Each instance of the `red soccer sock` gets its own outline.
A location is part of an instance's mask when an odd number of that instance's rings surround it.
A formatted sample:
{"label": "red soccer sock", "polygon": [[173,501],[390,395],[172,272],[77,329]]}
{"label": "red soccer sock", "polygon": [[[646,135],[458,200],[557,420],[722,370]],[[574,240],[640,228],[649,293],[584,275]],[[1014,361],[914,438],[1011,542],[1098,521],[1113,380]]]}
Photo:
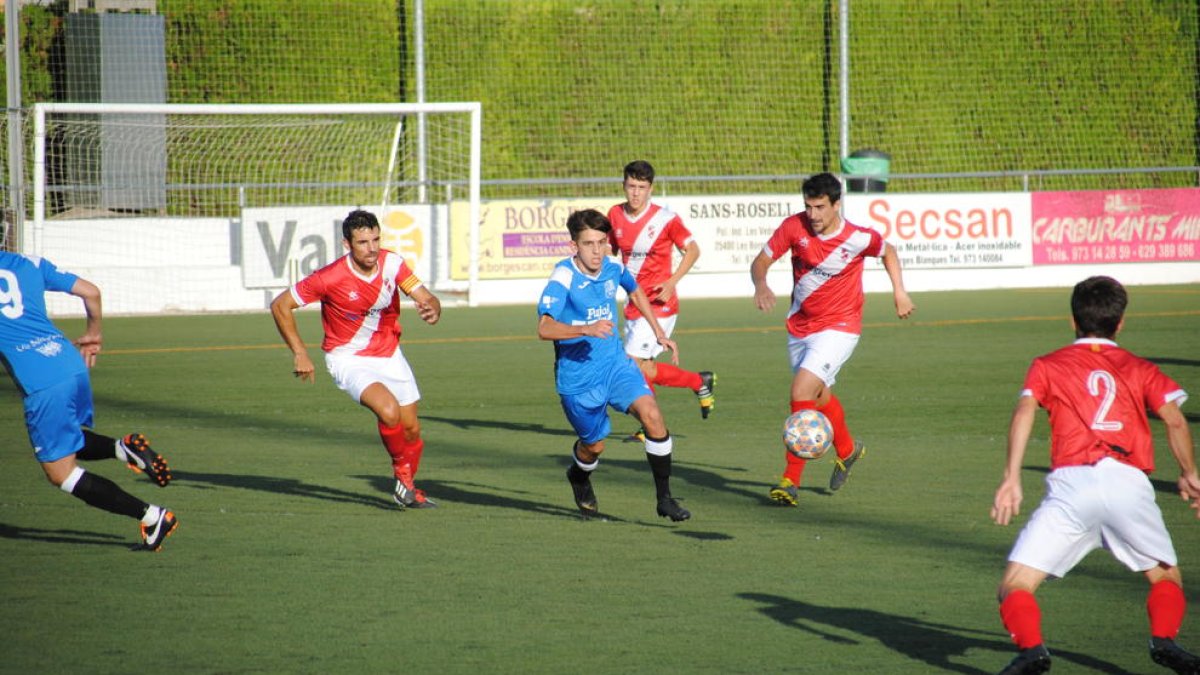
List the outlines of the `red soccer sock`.
{"label": "red soccer sock", "polygon": [[424,444],[423,439],[418,436],[415,440],[407,441],[405,447],[403,455],[405,462],[411,466],[412,474],[415,477],[419,469],[419,466],[423,452]]}
{"label": "red soccer sock", "polygon": [[394,475],[398,476],[401,468],[407,461],[405,457],[405,452],[407,444],[404,439],[404,433],[402,425],[386,426],[380,421],[378,427],[381,439],[386,450],[391,457]]}
{"label": "red soccer sock", "polygon": [[1041,619],[1040,608],[1033,594],[1023,590],[1015,590],[1008,593],[1000,605],[999,609],[1003,625],[1008,631],[1012,639],[1019,649],[1024,650],[1040,645],[1043,641],[1040,629]]}
{"label": "red soccer sock", "polygon": [[656,365],[656,374],[652,383],[670,387],[688,388],[694,391],[699,389],[702,385],[702,380],[698,373],[684,370],[673,365],[660,363]]}
{"label": "red soccer sock", "polygon": [[[783,477],[791,481],[794,485],[800,486],[803,472],[808,461],[798,457],[789,452],[785,452],[786,465]],[[805,409],[816,409],[816,402],[811,400],[802,400],[804,401],[793,400],[790,405],[792,413]]]}
{"label": "red soccer sock", "polygon": [[841,404],[837,397],[831,393],[829,401],[819,409],[830,422],[834,433],[833,444],[839,458],[843,460],[852,454],[854,447],[853,438],[846,424],[844,412]]}
{"label": "red soccer sock", "polygon": [[1162,580],[1151,585],[1147,598],[1147,607],[1150,623],[1151,636],[1155,637],[1175,639],[1180,629],[1186,611],[1186,599],[1180,586],[1171,580]]}

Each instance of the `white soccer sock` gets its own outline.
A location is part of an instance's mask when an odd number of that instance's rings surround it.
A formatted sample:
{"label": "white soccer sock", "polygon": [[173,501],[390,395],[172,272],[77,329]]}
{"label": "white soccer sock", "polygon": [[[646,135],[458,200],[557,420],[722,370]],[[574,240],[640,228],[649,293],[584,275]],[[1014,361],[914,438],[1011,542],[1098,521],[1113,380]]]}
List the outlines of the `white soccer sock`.
{"label": "white soccer sock", "polygon": [[660,456],[670,455],[673,448],[673,442],[672,437],[668,435],[666,439],[659,441],[651,440],[647,435],[645,443],[645,450],[648,454]]}
{"label": "white soccer sock", "polygon": [[73,493],[74,490],[79,481],[83,477],[86,472],[82,467],[76,466],[60,486],[61,490],[69,494]]}

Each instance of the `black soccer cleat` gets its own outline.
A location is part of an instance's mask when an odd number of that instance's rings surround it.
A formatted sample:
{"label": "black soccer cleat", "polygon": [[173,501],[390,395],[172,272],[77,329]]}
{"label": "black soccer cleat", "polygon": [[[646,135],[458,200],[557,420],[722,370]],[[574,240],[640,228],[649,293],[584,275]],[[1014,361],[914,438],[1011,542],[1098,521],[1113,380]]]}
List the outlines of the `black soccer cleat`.
{"label": "black soccer cleat", "polygon": [[130,469],[138,473],[144,473],[160,487],[166,487],[172,479],[172,475],[165,459],[151,449],[146,438],[141,433],[133,433],[124,437],[118,444]]}
{"label": "black soccer cleat", "polygon": [[1152,637],[1150,641],[1150,657],[1155,663],[1170,669],[1179,674],[1186,675],[1200,675],[1200,657],[1189,652],[1180,647],[1170,638]]}
{"label": "black soccer cleat", "polygon": [[590,474],[582,470],[577,465],[572,464],[565,473],[572,488],[575,502],[581,514],[586,518],[590,518],[598,514],[598,502],[590,481]]}
{"label": "black soccer cleat", "polygon": [[709,371],[702,371],[698,373],[702,381],[701,387],[695,391],[700,407],[702,418],[707,419],[715,406],[715,398],[713,392],[717,378],[713,372]]}
{"label": "black soccer cleat", "polygon": [[156,552],[160,551],[165,539],[174,533],[178,523],[174,513],[164,508],[160,508],[159,516],[153,525],[148,526],[143,523],[140,528],[142,543],[134,547],[134,550],[146,550]]}
{"label": "black soccer cleat", "polygon": [[661,517],[670,518],[671,521],[678,522],[685,521],[691,518],[691,513],[680,505],[674,498],[668,497],[659,500],[657,506],[657,514]]}
{"label": "black soccer cleat", "polygon": [[1048,672],[1051,667],[1051,657],[1044,645],[1040,645],[1022,650],[998,675],[1033,675]]}

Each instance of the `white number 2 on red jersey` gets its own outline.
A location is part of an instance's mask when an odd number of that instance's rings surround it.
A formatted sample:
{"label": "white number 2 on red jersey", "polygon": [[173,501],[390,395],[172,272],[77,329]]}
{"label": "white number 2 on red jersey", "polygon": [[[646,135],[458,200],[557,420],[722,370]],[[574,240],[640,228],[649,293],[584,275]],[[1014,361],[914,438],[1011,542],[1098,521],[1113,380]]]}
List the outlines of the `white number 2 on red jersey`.
{"label": "white number 2 on red jersey", "polygon": [[1100,431],[1120,431],[1124,424],[1120,421],[1107,420],[1106,418],[1116,397],[1117,382],[1110,372],[1103,370],[1095,370],[1090,372],[1087,381],[1088,391],[1093,396],[1102,398],[1092,421],[1091,428]]}

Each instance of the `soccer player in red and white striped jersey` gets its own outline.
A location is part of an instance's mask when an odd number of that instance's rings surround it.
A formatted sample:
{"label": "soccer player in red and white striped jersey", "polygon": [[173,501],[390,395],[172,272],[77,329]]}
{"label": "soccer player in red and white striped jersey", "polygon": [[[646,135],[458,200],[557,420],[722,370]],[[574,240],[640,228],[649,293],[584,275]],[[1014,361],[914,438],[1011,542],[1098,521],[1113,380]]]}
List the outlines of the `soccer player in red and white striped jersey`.
{"label": "soccer player in red and white striped jersey", "polygon": [[[892,285],[897,316],[902,319],[911,315],[915,308],[904,287],[900,262],[894,248],[875,230],[854,225],[842,219],[839,211],[842,188],[838,179],[828,172],[809,177],[802,186],[806,211],[786,217],[750,266],[756,305],[761,311],[770,311],[777,300],[766,279],[771,264],[790,251],[794,286],[786,323],[793,376],[791,387],[791,412],[812,408],[824,414],[833,426],[836,463],[829,488],[836,491],[845,483],[852,465],[865,454],[865,445],[852,437],[840,402],[832,391],[838,371],[853,353],[861,333],[864,298],[862,287],[863,258],[880,257]],[[799,486],[806,461],[785,451],[787,464],[779,485],[770,490],[770,498],[784,505],[797,506]]]}
{"label": "soccer player in red and white striped jersey", "polygon": [[381,248],[381,229],[375,214],[355,209],[343,220],[342,228],[347,254],[309,275],[277,297],[271,307],[278,330],[294,356],[294,374],[304,380],[315,381],[315,369],[297,329],[293,312],[296,308],[320,301],[324,338],[322,344],[327,368],[338,387],[376,414],[381,441],[391,457],[396,484],[394,498],[400,507],[425,508],[436,505],[412,484],[424,449],[416,407],[420,394],[411,369],[398,344],[401,331],[399,320],[401,294],[413,299],[420,318],[432,325],[440,319],[441,301],[427,289],[398,254]]}
{"label": "soccer player in red and white striped jersey", "polygon": [[1071,304],[1076,339],[1072,344],[1033,360],[1010,423],[1004,476],[995,494],[991,515],[996,524],[1007,525],[1019,511],[1022,500],[1021,469],[1039,405],[1049,411],[1051,472],[1046,476],[1046,495],[1021,532],[1010,553],[998,593],[1002,621],[1020,652],[1002,673],[1042,673],[1052,664],[1041,634],[1041,610],[1033,594],[1047,577],[1061,578],[1094,549],[1104,547],[1131,571],[1142,572],[1150,584],[1146,602],[1150,627],[1150,656],[1155,662],[1179,673],[1200,673],[1200,658],[1174,644],[1187,607],[1177,557],[1148,476],[1154,469],[1154,452],[1146,410],[1152,410],[1165,422],[1168,446],[1180,469],[1177,491],[1200,518],[1200,484],[1188,422],[1180,409],[1188,394],[1155,365],[1119,347],[1114,340],[1123,326],[1128,297],[1123,285],[1110,277],[1097,276],[1081,281],[1073,290]]}
{"label": "soccer player in red and white striped jersey", "polygon": [[[610,208],[608,218],[612,226],[609,236],[613,253],[620,255],[625,266],[635,277],[639,287],[646,293],[657,321],[668,337],[672,335],[679,309],[677,286],[699,257],[701,250],[680,217],[669,209],[651,202],[655,172],[651,164],[641,159],[624,166],[623,189],[627,200]],[[703,418],[707,419],[715,404],[713,393],[716,375],[709,371],[694,372],[654,360],[663,351],[649,325],[633,303],[627,302],[625,308],[625,352],[636,361],[649,384],[690,389],[697,395]],[[680,264],[672,269],[675,249],[681,252]]]}

